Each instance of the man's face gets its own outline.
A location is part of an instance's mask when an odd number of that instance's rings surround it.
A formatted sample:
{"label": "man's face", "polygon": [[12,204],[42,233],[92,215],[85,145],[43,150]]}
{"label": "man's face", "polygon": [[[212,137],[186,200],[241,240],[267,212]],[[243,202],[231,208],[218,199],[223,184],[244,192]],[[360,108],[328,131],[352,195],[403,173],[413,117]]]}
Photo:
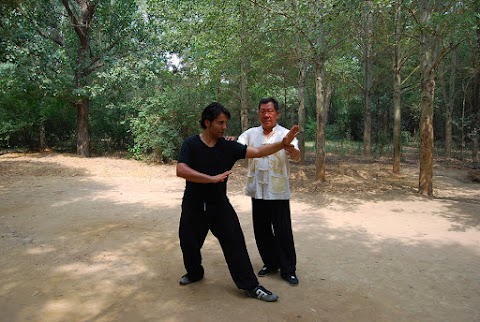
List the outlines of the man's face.
{"label": "man's face", "polygon": [[275,127],[277,123],[277,119],[280,115],[279,111],[275,110],[274,104],[271,102],[269,102],[265,104],[261,104],[259,108],[259,115],[262,126],[265,129],[271,130]]}
{"label": "man's face", "polygon": [[218,117],[211,121],[207,120],[205,120],[205,124],[207,129],[211,135],[216,137],[219,138],[223,137],[227,128],[227,123],[228,119],[226,115],[222,113],[218,116]]}

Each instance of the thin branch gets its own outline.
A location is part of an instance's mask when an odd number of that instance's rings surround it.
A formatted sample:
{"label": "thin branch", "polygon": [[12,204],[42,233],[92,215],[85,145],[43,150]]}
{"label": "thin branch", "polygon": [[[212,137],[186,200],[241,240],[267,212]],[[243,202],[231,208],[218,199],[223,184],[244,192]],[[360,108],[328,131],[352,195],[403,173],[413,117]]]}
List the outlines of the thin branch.
{"label": "thin branch", "polygon": [[417,65],[411,72],[409,75],[402,80],[402,84],[403,84],[417,71],[420,67],[420,65]]}
{"label": "thin branch", "polygon": [[80,24],[77,19],[75,15],[70,7],[68,0],[61,0],[71,20],[75,31],[78,35],[82,39],[86,37],[86,36],[83,31],[81,27],[80,29]]}

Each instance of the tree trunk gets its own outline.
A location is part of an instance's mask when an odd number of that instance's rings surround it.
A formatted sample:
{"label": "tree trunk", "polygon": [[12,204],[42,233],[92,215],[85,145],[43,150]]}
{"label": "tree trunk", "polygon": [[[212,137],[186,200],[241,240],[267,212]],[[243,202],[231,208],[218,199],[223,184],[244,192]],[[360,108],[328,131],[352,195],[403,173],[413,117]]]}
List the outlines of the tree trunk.
{"label": "tree trunk", "polygon": [[81,156],[87,157],[90,155],[89,150],[90,152],[89,145],[89,128],[88,124],[89,112],[89,101],[87,98],[83,98],[76,103],[77,113],[77,154]]}
{"label": "tree trunk", "polygon": [[420,107],[421,111],[420,128],[420,162],[419,185],[418,193],[431,196],[433,195],[433,159],[434,143],[433,120],[433,107],[435,83],[434,75],[430,72],[422,76],[422,84],[421,103]]}
{"label": "tree trunk", "polygon": [[420,123],[420,160],[419,183],[418,193],[424,195],[433,196],[433,161],[434,143],[433,120],[433,110],[435,83],[435,70],[433,66],[434,45],[433,36],[427,32],[425,26],[429,23],[431,16],[428,4],[430,0],[420,0],[419,2],[421,21],[422,25],[420,37],[420,61],[422,74],[421,85],[421,99],[420,108],[421,112]]}
{"label": "tree trunk", "polygon": [[[473,127],[472,140],[472,158],[475,165],[478,166],[479,160],[479,147],[480,125],[480,19],[477,15],[477,28],[476,33],[477,37],[476,58],[477,58],[476,71],[476,82],[473,87],[476,88],[476,93],[474,99],[474,108],[475,114]],[[476,8],[477,8],[476,12],[479,12],[480,8],[480,4],[478,2]]]}
{"label": "tree trunk", "polygon": [[394,115],[393,143],[393,173],[398,174],[400,173],[401,151],[401,76],[399,71],[395,71],[394,78],[395,76],[394,85],[393,103]]}
{"label": "tree trunk", "polygon": [[329,113],[331,105],[331,99],[333,92],[333,90],[331,86],[330,85],[326,85],[325,87],[324,85],[324,95],[325,115],[325,119],[324,123],[327,124],[328,124],[329,118]]}
{"label": "tree trunk", "polygon": [[[284,104],[283,102],[284,107],[284,111],[283,116],[284,124],[287,128],[291,127],[289,122],[289,118],[287,102],[288,100],[287,86],[286,82],[287,84],[286,78],[287,80],[287,74],[284,66],[282,66],[283,85],[283,89],[284,95],[283,94],[284,100]],[[283,47],[285,47],[284,44]]]}
{"label": "tree trunk", "polygon": [[462,91],[463,95],[462,102],[462,106],[461,127],[461,156],[462,160],[464,159],[465,155],[466,144],[465,131],[465,120],[466,102],[468,83],[469,82],[464,79],[462,82]]}
{"label": "tree trunk", "polygon": [[47,147],[46,143],[46,139],[45,126],[44,122],[42,121],[40,125],[39,136],[39,146],[41,151],[45,151]]}
{"label": "tree trunk", "polygon": [[365,15],[364,19],[364,34],[365,44],[364,51],[365,69],[364,92],[364,133],[363,137],[364,145],[364,156],[370,157],[372,152],[371,135],[371,127],[372,123],[371,114],[371,105],[372,83],[373,64],[372,49],[373,14],[372,13],[372,1],[366,1]]}
{"label": "tree trunk", "polygon": [[[77,11],[70,7],[70,2],[67,0],[61,0],[71,21],[73,29],[77,35],[78,39],[77,62],[75,68],[74,83],[75,89],[82,93],[82,89],[89,85],[88,76],[90,72],[88,70],[89,63],[90,33],[90,26],[94,15],[95,7],[95,3],[87,0],[76,0],[80,10]],[[89,110],[89,101],[88,97],[81,97],[73,104],[77,109],[77,154],[86,157],[90,156],[89,149],[89,130],[88,126]],[[78,11],[78,18],[76,14]]]}
{"label": "tree trunk", "polygon": [[[390,134],[390,126],[389,121],[390,115],[389,110],[388,108],[384,108],[383,111],[383,132],[386,138],[388,134],[389,132]],[[380,101],[379,104],[380,106]]]}
{"label": "tree trunk", "polygon": [[241,59],[241,81],[240,90],[241,110],[240,112],[241,116],[241,127],[242,133],[247,130],[249,126],[248,117],[248,78],[247,74],[248,68],[248,57],[246,57],[244,52]]}
{"label": "tree trunk", "polygon": [[315,177],[316,181],[324,182],[326,181],[325,174],[325,161],[326,157],[325,140],[326,114],[324,86],[325,77],[324,76],[325,72],[324,67],[324,58],[321,56],[319,56],[316,61],[315,68],[315,76],[316,98],[316,116],[317,122],[316,145],[316,173]]}
{"label": "tree trunk", "polygon": [[401,149],[401,79],[401,75],[400,71],[401,67],[400,39],[401,31],[401,1],[396,1],[395,6],[395,39],[394,62],[393,106],[394,114],[393,144],[393,173],[398,174],[400,173]]}
{"label": "tree trunk", "polygon": [[298,100],[299,104],[298,109],[298,124],[300,128],[300,132],[298,137],[299,143],[300,155],[301,159],[299,163],[304,164],[305,160],[305,98],[306,76],[306,63],[300,61],[300,66],[298,84]]}
{"label": "tree trunk", "polygon": [[445,75],[443,72],[440,79],[442,86],[442,92],[445,104],[445,158],[452,158],[452,134],[453,114],[455,93],[455,89],[456,67],[457,67],[456,60],[456,51],[457,50],[453,49],[450,54],[451,54],[450,70],[448,86],[445,80]]}
{"label": "tree trunk", "polygon": [[247,15],[246,11],[247,9],[241,2],[239,5],[241,23],[240,38],[241,57],[240,61],[241,65],[240,86],[240,108],[241,130],[242,133],[247,130],[249,126],[248,111],[249,100],[248,89],[248,82],[249,62],[247,46],[248,32],[248,24],[246,16]]}

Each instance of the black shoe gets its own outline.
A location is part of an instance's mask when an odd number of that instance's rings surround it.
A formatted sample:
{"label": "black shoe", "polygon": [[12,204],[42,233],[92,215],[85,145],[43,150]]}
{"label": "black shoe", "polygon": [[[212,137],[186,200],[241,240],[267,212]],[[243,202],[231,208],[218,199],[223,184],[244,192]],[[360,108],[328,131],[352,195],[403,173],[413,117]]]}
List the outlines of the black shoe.
{"label": "black shoe", "polygon": [[299,281],[295,274],[291,274],[285,275],[282,274],[282,278],[287,281],[290,285],[295,286],[299,284]]}
{"label": "black shoe", "polygon": [[269,275],[271,273],[276,273],[278,270],[278,268],[270,268],[265,265],[258,273],[258,276],[261,277]]}
{"label": "black shoe", "polygon": [[278,297],[279,296],[274,293],[273,293],[262,286],[258,285],[255,289],[251,290],[246,290],[245,292],[247,296],[252,298],[256,298],[260,300],[268,302],[272,302],[277,301]]}
{"label": "black shoe", "polygon": [[187,285],[198,281],[202,279],[202,278],[194,280],[190,279],[188,275],[189,274],[184,274],[186,275],[183,275],[179,281],[179,284],[182,285]]}

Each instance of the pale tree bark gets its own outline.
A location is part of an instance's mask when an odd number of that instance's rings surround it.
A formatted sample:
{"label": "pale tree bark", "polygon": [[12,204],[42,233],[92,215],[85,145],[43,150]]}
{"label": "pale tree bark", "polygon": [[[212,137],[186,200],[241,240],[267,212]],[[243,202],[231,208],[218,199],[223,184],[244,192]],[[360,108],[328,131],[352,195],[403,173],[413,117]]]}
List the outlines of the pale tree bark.
{"label": "pale tree bark", "polygon": [[247,47],[248,32],[247,31],[248,28],[246,20],[246,15],[244,6],[241,3],[240,5],[241,27],[242,29],[240,33],[241,59],[240,91],[240,107],[241,129],[242,133],[247,130],[249,126],[248,113],[248,106],[249,102],[248,97],[248,81],[249,61]]}
{"label": "pale tree bark", "polygon": [[[288,112],[288,94],[286,82],[287,76],[286,70],[285,70],[284,66],[282,66],[283,84],[283,92],[284,103],[283,101],[284,110],[283,117],[285,126],[289,127],[290,124],[289,123],[291,120],[289,120],[290,116]],[[292,121],[293,119],[293,114],[292,117]]]}
{"label": "pale tree bark", "polygon": [[395,38],[394,61],[393,105],[394,115],[393,144],[393,173],[398,174],[400,173],[401,152],[401,85],[402,81],[400,72],[401,68],[401,50],[400,46],[401,30],[401,1],[395,1]]}
{"label": "pale tree bark", "polygon": [[[476,93],[474,99],[474,108],[475,114],[472,135],[471,133],[472,143],[472,159],[476,166],[480,165],[479,164],[479,147],[480,125],[480,17],[477,16],[477,28],[476,33],[477,37],[476,56],[476,78],[474,86]],[[480,4],[477,2],[476,12],[480,12]]]}
{"label": "pale tree bark", "polygon": [[321,182],[326,182],[325,171],[326,152],[325,145],[326,114],[324,86],[325,79],[324,58],[321,54],[316,56],[315,65],[315,76],[316,98],[316,119],[317,123],[316,144],[316,171],[315,180]]}
{"label": "pale tree bark", "polygon": [[[420,162],[419,183],[419,187],[418,191],[420,194],[432,196],[433,194],[433,159],[434,143],[433,120],[433,104],[435,84],[435,76],[432,70],[428,66],[424,66],[425,70],[422,74],[422,78],[421,85],[422,89],[421,94],[421,102],[420,107],[421,111],[420,126]],[[428,58],[421,58],[422,64],[428,64]],[[428,53],[423,53],[422,56],[428,56]]]}
{"label": "pale tree bark", "polygon": [[324,87],[324,93],[325,117],[325,124],[328,124],[328,116],[330,115],[331,99],[333,93],[333,89],[329,82],[327,81],[325,82],[327,83]]}
{"label": "pale tree bark", "polygon": [[298,137],[299,146],[300,152],[300,159],[301,157],[300,163],[304,165],[305,159],[305,122],[306,124],[305,117],[305,99],[306,77],[306,63],[301,59],[300,64],[298,82],[298,123],[300,130]]}
{"label": "pale tree bark", "polygon": [[372,118],[371,114],[372,96],[372,91],[373,83],[372,79],[373,67],[373,46],[372,42],[373,24],[372,1],[368,0],[366,3],[364,17],[364,61],[365,66],[364,93],[364,131],[363,135],[364,151],[364,156],[370,157],[372,152],[371,135]]}
{"label": "pale tree bark", "polygon": [[421,112],[420,119],[420,160],[419,183],[418,193],[424,195],[433,196],[433,166],[434,144],[433,111],[436,72],[439,63],[445,52],[436,55],[436,40],[434,35],[428,28],[431,22],[432,14],[433,9],[439,8],[440,4],[439,0],[435,0],[434,7],[432,8],[430,0],[419,0],[420,44],[421,87],[421,97],[420,108]]}
{"label": "pale tree bark", "polygon": [[450,72],[448,86],[445,80],[446,76],[445,73],[441,73],[441,75],[439,79],[442,85],[442,93],[445,104],[445,158],[452,158],[452,134],[453,114],[455,95],[455,84],[457,64],[456,56],[456,49],[454,48],[450,53]]}
{"label": "pale tree bark", "polygon": [[462,91],[463,95],[462,102],[462,106],[461,127],[461,154],[462,160],[464,159],[465,155],[466,144],[465,129],[465,119],[466,105],[468,89],[468,85],[470,80],[466,79],[465,78],[462,82]]}
{"label": "pale tree bark", "polygon": [[248,106],[249,102],[248,97],[248,57],[245,56],[245,54],[242,54],[241,61],[241,69],[240,94],[240,98],[241,104],[240,108],[241,120],[241,127],[242,133],[247,130],[249,126],[248,117]]}
{"label": "pale tree bark", "polygon": [[421,101],[420,108],[421,112],[420,123],[420,160],[419,183],[418,194],[433,196],[433,158],[434,143],[433,122],[433,107],[435,83],[435,74],[433,68],[433,56],[434,52],[433,45],[433,36],[427,32],[423,26],[427,25],[431,17],[430,9],[428,5],[429,0],[419,0],[420,14],[420,21],[422,24],[420,39],[420,60],[422,76],[421,83]]}

